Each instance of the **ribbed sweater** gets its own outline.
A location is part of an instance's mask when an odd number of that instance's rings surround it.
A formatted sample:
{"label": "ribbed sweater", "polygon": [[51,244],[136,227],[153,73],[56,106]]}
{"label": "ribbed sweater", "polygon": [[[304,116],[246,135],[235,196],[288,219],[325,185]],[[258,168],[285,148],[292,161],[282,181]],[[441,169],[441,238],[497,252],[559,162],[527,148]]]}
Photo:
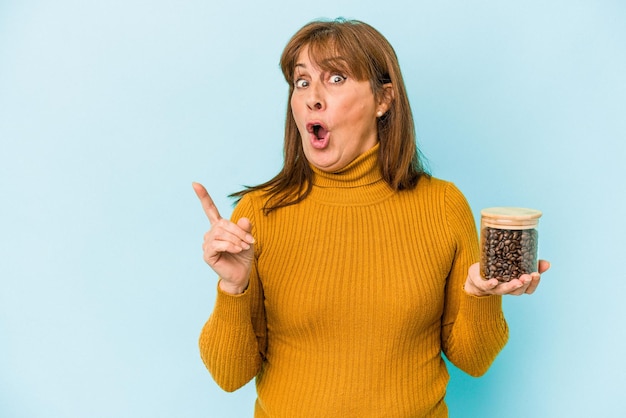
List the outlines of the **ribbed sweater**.
{"label": "ribbed sweater", "polygon": [[462,290],[470,265],[478,260],[478,241],[474,219],[466,199],[452,183],[424,175],[414,190],[393,191],[380,175],[377,145],[338,173],[328,173],[315,169],[313,192],[303,202],[263,215],[262,208],[266,197],[261,191],[245,194],[233,211],[232,220],[247,216],[253,225],[255,259],[247,291],[240,295],[230,295],[218,289],[216,303],[199,339],[201,356],[216,382],[225,390],[234,391],[256,377],[257,396],[255,418],[446,417],[445,392],[449,377],[442,355],[472,376],[484,374],[508,339],[508,329],[501,308],[501,296],[473,297]]}

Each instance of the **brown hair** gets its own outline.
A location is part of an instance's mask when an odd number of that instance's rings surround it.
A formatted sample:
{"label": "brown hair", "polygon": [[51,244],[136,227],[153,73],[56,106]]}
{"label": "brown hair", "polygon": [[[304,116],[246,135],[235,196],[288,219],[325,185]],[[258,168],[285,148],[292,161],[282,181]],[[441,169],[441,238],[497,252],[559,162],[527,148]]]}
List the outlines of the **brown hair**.
{"label": "brown hair", "polygon": [[[280,64],[285,79],[289,85],[289,98],[294,90],[293,76],[297,58],[304,47],[308,46],[310,58],[323,70],[342,72],[360,81],[369,80],[374,96],[378,99],[385,93],[384,84],[392,83],[393,99],[387,112],[378,119],[379,163],[383,178],[394,190],[414,189],[420,176],[427,175],[416,142],[413,118],[396,54],[389,42],[374,27],[360,21],[339,19],[331,21],[314,21],[301,28],[290,40],[282,53]],[[230,196],[239,198],[250,191],[263,190],[269,195],[264,207],[266,215],[276,209],[298,203],[306,198],[313,186],[313,173],[303,152],[302,141],[292,114],[291,103],[288,99],[284,143],[284,167],[272,180],[257,186],[249,187]]]}

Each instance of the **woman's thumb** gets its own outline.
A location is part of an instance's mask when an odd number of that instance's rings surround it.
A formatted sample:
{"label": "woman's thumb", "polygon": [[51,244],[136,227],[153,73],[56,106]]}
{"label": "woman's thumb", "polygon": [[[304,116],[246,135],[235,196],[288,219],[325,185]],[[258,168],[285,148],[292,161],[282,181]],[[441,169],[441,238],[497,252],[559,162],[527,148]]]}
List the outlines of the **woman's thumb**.
{"label": "woman's thumb", "polygon": [[237,221],[237,225],[241,228],[247,232],[251,232],[252,230],[252,224],[248,218],[242,217]]}

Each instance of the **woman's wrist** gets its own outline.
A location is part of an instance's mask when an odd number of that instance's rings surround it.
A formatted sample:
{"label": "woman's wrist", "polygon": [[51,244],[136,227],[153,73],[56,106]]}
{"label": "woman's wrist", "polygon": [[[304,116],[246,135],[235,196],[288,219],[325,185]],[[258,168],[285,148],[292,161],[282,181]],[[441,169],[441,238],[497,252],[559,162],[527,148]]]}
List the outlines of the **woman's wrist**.
{"label": "woman's wrist", "polygon": [[239,295],[243,293],[244,293],[248,286],[247,282],[244,286],[239,285],[235,285],[228,283],[223,280],[219,281],[219,289],[225,293],[232,295]]}
{"label": "woman's wrist", "polygon": [[482,291],[473,284],[472,280],[468,276],[465,283],[463,288],[465,292],[469,295],[477,297],[481,297],[488,296],[488,294]]}

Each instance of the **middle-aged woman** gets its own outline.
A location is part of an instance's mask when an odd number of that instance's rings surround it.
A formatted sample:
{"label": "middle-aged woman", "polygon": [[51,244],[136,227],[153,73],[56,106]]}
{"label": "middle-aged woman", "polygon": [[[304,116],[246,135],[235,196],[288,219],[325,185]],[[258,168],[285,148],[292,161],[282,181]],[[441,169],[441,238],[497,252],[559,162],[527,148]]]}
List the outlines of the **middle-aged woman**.
{"label": "middle-aged woman", "polygon": [[477,233],[472,213],[462,193],[451,183],[432,177],[423,170],[416,144],[412,116],[396,54],[385,38],[371,26],[358,21],[314,21],[298,31],[288,43],[281,57],[281,68],[289,86],[283,169],[270,181],[235,194],[240,198],[230,221],[222,218],[204,187],[195,182],[193,186],[212,225],[204,239],[204,259],[219,276],[216,304],[200,336],[200,355],[218,384],[227,391],[234,391],[256,377],[257,398],[254,417],[447,417],[444,397],[449,376],[442,355],[474,377],[485,373],[507,340],[508,330],[501,308],[501,295],[533,293],[549,263],[540,260],[537,271],[506,283],[480,278]]}

